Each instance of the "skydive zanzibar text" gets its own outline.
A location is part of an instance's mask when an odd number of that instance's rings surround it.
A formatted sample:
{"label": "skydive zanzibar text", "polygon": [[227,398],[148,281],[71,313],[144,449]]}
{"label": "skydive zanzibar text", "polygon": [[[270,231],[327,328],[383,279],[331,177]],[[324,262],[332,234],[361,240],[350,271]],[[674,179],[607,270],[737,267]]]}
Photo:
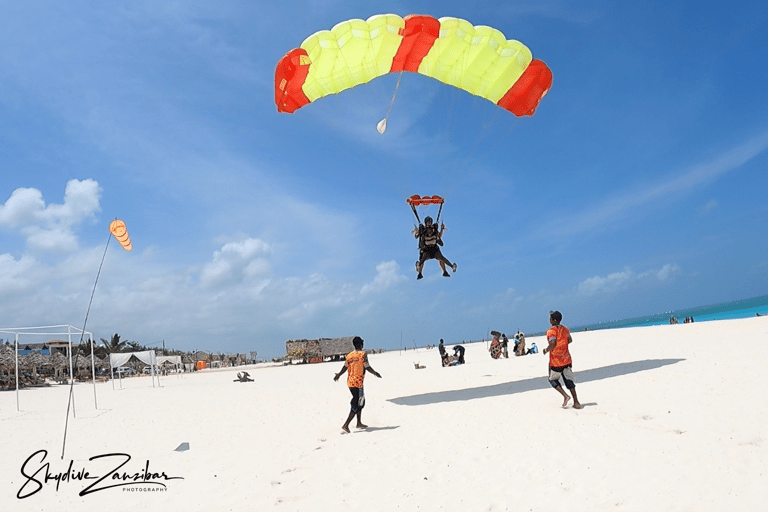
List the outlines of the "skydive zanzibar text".
{"label": "skydive zanzibar text", "polygon": [[156,472],[150,471],[150,464],[148,460],[140,471],[134,472],[122,471],[123,467],[131,460],[131,455],[124,453],[114,453],[92,456],[89,461],[110,460],[110,469],[101,476],[90,471],[85,467],[75,468],[74,461],[70,461],[66,470],[62,472],[51,472],[51,463],[45,461],[48,454],[47,450],[37,450],[22,464],[21,473],[26,479],[17,494],[17,499],[24,499],[32,496],[42,490],[45,484],[55,482],[55,488],[57,492],[62,483],[74,483],[80,481],[84,482],[93,481],[78,493],[80,497],[110,488],[135,486],[130,489],[157,490],[168,490],[165,481],[183,479],[183,477],[168,476],[165,472]]}

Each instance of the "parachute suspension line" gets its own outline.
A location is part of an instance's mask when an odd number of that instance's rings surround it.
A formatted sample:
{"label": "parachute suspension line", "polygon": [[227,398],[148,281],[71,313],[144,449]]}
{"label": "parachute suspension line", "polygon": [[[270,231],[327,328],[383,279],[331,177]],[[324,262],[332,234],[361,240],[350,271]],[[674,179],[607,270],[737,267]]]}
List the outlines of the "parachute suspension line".
{"label": "parachute suspension line", "polygon": [[437,216],[436,215],[435,225],[439,225],[439,222],[440,216],[442,209],[444,203],[440,203],[440,204]]}
{"label": "parachute suspension line", "polygon": [[421,220],[420,219],[415,205],[411,203],[411,207],[415,216],[417,220],[417,224],[421,224]]}
{"label": "parachute suspension line", "polygon": [[[80,345],[82,345],[88,318],[99,277],[101,272],[110,241],[113,235],[114,234],[110,233],[105,248],[99,267],[90,298],[81,334]],[[68,399],[67,413],[66,415],[61,457],[62,461],[64,458],[65,449],[69,415],[71,405],[73,402],[73,396],[74,376],[70,374],[70,387]],[[92,350],[91,356],[92,358],[96,357]]]}
{"label": "parachute suspension line", "polygon": [[376,129],[380,134],[384,134],[386,130],[387,126],[387,121],[389,116],[397,94],[402,79],[403,71],[401,70],[398,75],[398,77],[394,91],[391,99],[385,117],[377,124]]}

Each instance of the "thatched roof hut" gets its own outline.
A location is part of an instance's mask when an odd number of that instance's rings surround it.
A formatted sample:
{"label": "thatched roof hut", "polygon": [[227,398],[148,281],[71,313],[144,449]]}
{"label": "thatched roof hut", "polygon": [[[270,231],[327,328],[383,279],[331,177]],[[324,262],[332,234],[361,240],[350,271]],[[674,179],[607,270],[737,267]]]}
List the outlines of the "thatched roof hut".
{"label": "thatched roof hut", "polygon": [[305,362],[320,362],[328,360],[339,360],[355,349],[352,342],[355,336],[347,336],[349,337],[331,338],[322,338],[315,340],[290,340],[286,342],[286,353],[289,358],[296,359],[301,359]]}

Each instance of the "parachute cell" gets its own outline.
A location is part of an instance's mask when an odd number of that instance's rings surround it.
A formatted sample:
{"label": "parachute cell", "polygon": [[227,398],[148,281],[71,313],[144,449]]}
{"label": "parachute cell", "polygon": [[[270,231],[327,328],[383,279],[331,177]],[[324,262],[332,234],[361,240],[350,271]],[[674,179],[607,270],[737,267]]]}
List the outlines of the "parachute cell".
{"label": "parachute cell", "polygon": [[116,220],[112,221],[109,227],[110,232],[112,233],[124,249],[129,251],[132,250],[132,245],[125,224],[122,220],[114,219]]}
{"label": "parachute cell", "polygon": [[430,16],[411,15],[404,18],[391,14],[374,16],[365,21],[356,19],[339,23],[329,31],[320,31],[307,38],[298,48],[290,51],[278,62],[275,75],[275,101],[279,112],[291,113],[315,100],[370,81],[387,73],[406,71],[422,74],[489,100],[518,116],[531,116],[551,86],[552,74],[546,64],[533,58],[529,49],[519,41],[509,40],[499,30],[485,26],[474,26],[466,20],[448,17],[437,19]]}

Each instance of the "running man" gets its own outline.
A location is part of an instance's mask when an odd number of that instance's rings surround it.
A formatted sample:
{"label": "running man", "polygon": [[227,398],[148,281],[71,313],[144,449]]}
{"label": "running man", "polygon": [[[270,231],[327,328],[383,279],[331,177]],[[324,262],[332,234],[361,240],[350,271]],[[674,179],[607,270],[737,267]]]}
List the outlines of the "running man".
{"label": "running man", "polygon": [[548,345],[543,351],[544,355],[549,352],[549,384],[564,397],[562,408],[566,407],[571,398],[563,389],[560,383],[560,377],[564,382],[566,388],[570,391],[573,398],[573,408],[578,409],[583,408],[577,397],[574,375],[572,371],[572,361],[568,346],[572,342],[572,338],[567,327],[560,325],[562,314],[558,311],[550,311],[550,327],[546,334]]}

